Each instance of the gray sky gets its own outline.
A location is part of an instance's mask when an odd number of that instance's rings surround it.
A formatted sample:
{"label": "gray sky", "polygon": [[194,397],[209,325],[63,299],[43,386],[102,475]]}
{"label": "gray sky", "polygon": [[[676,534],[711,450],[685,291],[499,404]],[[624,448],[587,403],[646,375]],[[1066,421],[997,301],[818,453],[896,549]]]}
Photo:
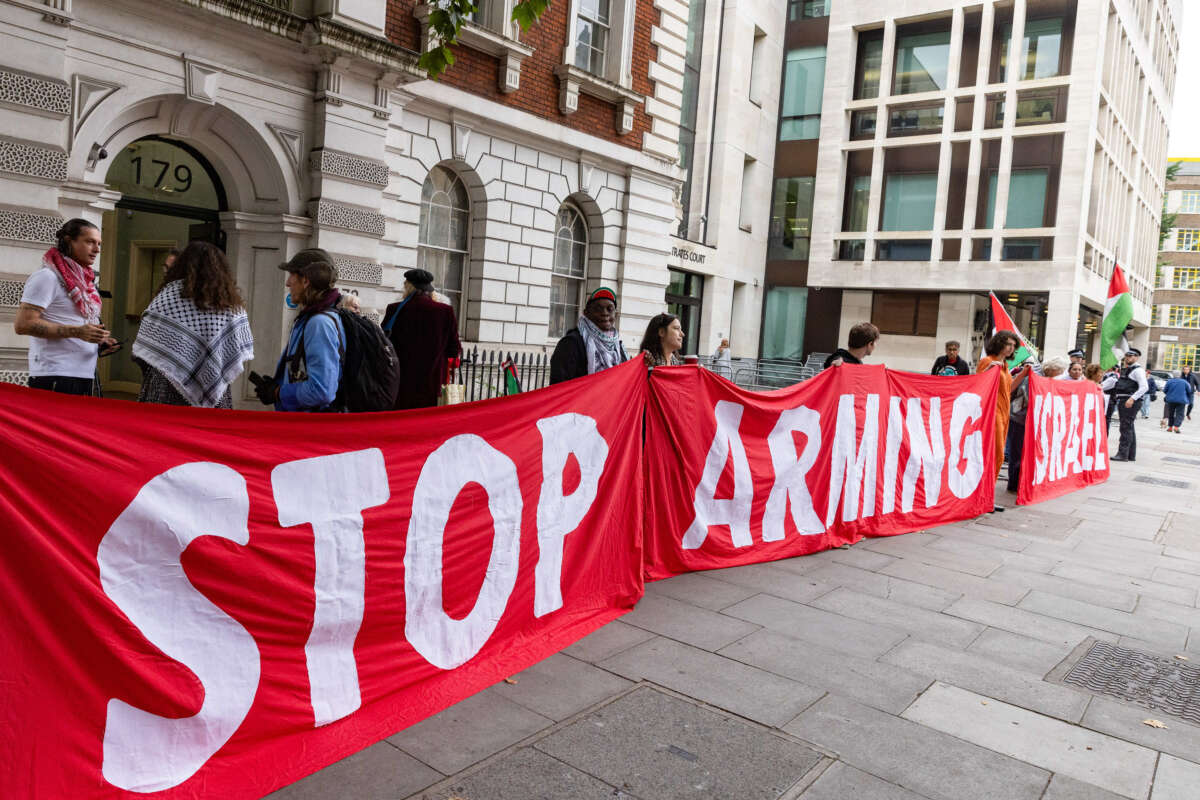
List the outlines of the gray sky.
{"label": "gray sky", "polygon": [[1170,137],[1168,147],[1168,155],[1172,157],[1200,157],[1200,104],[1195,103],[1193,94],[1195,83],[1200,77],[1200,3],[1184,2],[1184,6],[1193,6],[1184,11],[1183,28],[1181,36],[1179,60]]}

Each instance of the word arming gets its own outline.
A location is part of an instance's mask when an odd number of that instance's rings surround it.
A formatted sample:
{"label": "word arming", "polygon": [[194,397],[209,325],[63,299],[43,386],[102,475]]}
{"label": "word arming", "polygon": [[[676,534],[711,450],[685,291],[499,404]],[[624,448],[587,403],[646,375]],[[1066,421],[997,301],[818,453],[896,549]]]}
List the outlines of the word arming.
{"label": "word arming", "polygon": [[[787,511],[799,535],[821,535],[839,525],[898,512],[912,512],[919,493],[925,508],[933,508],[942,502],[944,485],[955,498],[967,498],[978,489],[985,473],[985,433],[977,423],[984,417],[982,396],[974,392],[958,393],[946,410],[940,397],[886,397],[886,420],[881,418],[881,394],[866,394],[861,417],[856,412],[856,395],[843,393],[838,397],[835,424],[823,423],[821,411],[804,405],[782,411],[766,439],[774,478],[761,519],[760,536],[764,543],[784,540]],[[716,429],[694,497],[694,518],[681,539],[685,551],[702,547],[712,526],[728,526],[734,547],[751,546],[755,481],[740,430],[745,406],[722,399],[715,404]],[[717,498],[717,486],[729,460],[733,468],[733,497]],[[798,448],[795,435],[803,436],[803,446]]]}

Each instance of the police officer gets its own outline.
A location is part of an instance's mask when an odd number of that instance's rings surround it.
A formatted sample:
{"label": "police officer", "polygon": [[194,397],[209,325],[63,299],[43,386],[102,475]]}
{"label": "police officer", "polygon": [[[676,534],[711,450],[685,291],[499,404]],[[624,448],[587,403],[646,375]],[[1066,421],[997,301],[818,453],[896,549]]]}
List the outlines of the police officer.
{"label": "police officer", "polygon": [[1122,366],[1117,375],[1106,377],[1101,387],[1110,397],[1110,409],[1115,405],[1119,418],[1119,428],[1120,436],[1117,454],[1109,460],[1115,461],[1134,461],[1136,456],[1136,435],[1134,424],[1142,396],[1146,394],[1149,389],[1145,368],[1137,363],[1142,353],[1137,348],[1130,348],[1125,355]]}

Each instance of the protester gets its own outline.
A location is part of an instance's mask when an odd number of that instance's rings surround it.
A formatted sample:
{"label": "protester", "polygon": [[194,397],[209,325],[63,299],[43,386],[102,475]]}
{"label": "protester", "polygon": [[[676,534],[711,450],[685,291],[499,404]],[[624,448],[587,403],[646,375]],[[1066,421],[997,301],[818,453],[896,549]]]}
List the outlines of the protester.
{"label": "protester", "polygon": [[1100,385],[1104,376],[1105,372],[1103,368],[1100,364],[1093,363],[1087,365],[1084,369],[1084,378]]}
{"label": "protester", "polygon": [[1188,381],[1192,388],[1192,393],[1189,397],[1186,413],[1186,419],[1190,421],[1192,410],[1194,406],[1194,396],[1196,392],[1200,392],[1200,374],[1193,371],[1191,365],[1183,365],[1181,370],[1183,378]]}
{"label": "protester", "polygon": [[312,248],[301,251],[279,267],[288,273],[286,284],[292,301],[301,308],[292,326],[287,343],[277,365],[274,377],[270,379],[251,373],[258,397],[262,403],[283,411],[337,411],[334,406],[341,377],[346,338],[343,324],[334,309],[341,296],[335,287],[336,273],[332,258],[324,249]]}
{"label": "protester", "polygon": [[[1007,473],[1007,491],[1017,492],[1019,487],[1025,432],[1025,424],[1029,401],[1029,382],[1021,382],[1012,392],[1006,445]],[[1038,366],[1031,357],[1025,363],[1032,372],[1048,379],[1058,379],[1063,375],[1068,363],[1065,357],[1055,357]]]}
{"label": "protester", "polygon": [[33,337],[29,349],[30,387],[75,395],[99,395],[99,385],[96,379],[97,357],[117,352],[121,346],[100,323],[101,301],[92,267],[101,247],[101,231],[89,221],[76,218],[67,222],[56,232],[57,244],[44,253],[41,268],[27,278],[14,324],[15,333]]}
{"label": "protester", "polygon": [[357,295],[346,293],[341,295],[341,298],[337,304],[337,308],[346,310],[357,314],[361,314],[361,308],[359,299]]}
{"label": "protester", "polygon": [[1179,433],[1185,415],[1186,409],[1193,396],[1192,384],[1188,380],[1183,378],[1180,369],[1172,372],[1172,378],[1167,381],[1164,390],[1164,400],[1168,415],[1168,432]]}
{"label": "protester", "polygon": [[665,366],[677,366],[685,363],[678,354],[684,343],[684,334],[678,317],[668,313],[663,313],[651,318],[640,345],[640,350],[648,367]]}
{"label": "protester", "polygon": [[415,409],[437,406],[442,386],[448,382],[449,374],[447,360],[457,358],[461,351],[457,320],[452,306],[436,301],[433,297],[433,274],[423,269],[413,269],[404,273],[403,297],[399,302],[388,305],[385,311],[383,327],[395,349],[399,365],[400,383],[395,405],[395,409]]}
{"label": "protester", "polygon": [[[992,368],[1000,368],[1000,384],[998,392],[994,428],[994,438],[995,460],[993,481],[998,480],[1003,463],[1009,420],[1012,393],[1022,386],[1030,373],[1030,366],[1024,366],[1014,379],[1010,374],[1007,367],[1007,360],[1014,352],[1019,343],[1017,335],[1010,331],[998,331],[985,344],[985,354],[976,366],[976,373],[981,374]],[[996,505],[993,511],[1004,511],[1003,507]]]}
{"label": "protester", "polygon": [[241,374],[245,362],[254,359],[253,339],[243,301],[225,256],[216,246],[199,241],[188,244],[165,274],[164,283],[142,315],[139,330],[132,348],[133,359],[143,370],[143,380],[138,400],[142,402],[232,409],[231,382]]}
{"label": "protester", "polygon": [[852,327],[848,333],[847,349],[839,348],[827,357],[823,365],[823,369],[844,364],[863,364],[862,359],[871,354],[880,335],[878,328],[870,322],[861,322]]}
{"label": "protester", "polygon": [[1131,347],[1126,353],[1116,379],[1110,374],[1102,384],[1102,389],[1111,397],[1110,408],[1115,406],[1119,417],[1119,444],[1117,454],[1109,460],[1119,462],[1136,460],[1136,433],[1134,424],[1141,398],[1150,390],[1145,369],[1137,363],[1142,351]]}
{"label": "protester", "polygon": [[937,357],[931,370],[931,375],[953,376],[970,374],[970,368],[964,359],[959,358],[960,342],[951,340],[945,343],[945,355]]}
{"label": "protester", "polygon": [[1063,376],[1059,376],[1060,380],[1080,381],[1084,379],[1085,365],[1078,361],[1072,360],[1067,372]]}
{"label": "protester", "polygon": [[730,342],[728,338],[722,338],[718,347],[713,355],[713,359],[714,365],[720,365],[729,368],[731,364]]}
{"label": "protester", "polygon": [[551,359],[550,383],[554,384],[592,374],[625,362],[628,358],[619,337],[616,325],[617,305],[615,293],[607,287],[599,287],[590,294],[575,328],[568,331],[558,342]]}
{"label": "protester", "polygon": [[178,248],[171,247],[169,250],[164,260],[163,271],[165,276],[171,269],[175,263],[181,252]]}

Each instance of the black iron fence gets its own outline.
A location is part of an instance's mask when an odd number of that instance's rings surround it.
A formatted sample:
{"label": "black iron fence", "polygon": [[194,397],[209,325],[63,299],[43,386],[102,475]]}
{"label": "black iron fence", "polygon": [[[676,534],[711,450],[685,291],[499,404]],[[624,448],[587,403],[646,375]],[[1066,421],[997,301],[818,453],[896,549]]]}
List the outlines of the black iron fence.
{"label": "black iron fence", "polygon": [[550,372],[549,356],[544,353],[508,353],[497,350],[484,350],[474,347],[464,353],[454,381],[464,386],[466,402],[506,395],[507,387],[504,365],[510,359],[515,367],[521,391],[525,392],[545,387],[549,384]]}

